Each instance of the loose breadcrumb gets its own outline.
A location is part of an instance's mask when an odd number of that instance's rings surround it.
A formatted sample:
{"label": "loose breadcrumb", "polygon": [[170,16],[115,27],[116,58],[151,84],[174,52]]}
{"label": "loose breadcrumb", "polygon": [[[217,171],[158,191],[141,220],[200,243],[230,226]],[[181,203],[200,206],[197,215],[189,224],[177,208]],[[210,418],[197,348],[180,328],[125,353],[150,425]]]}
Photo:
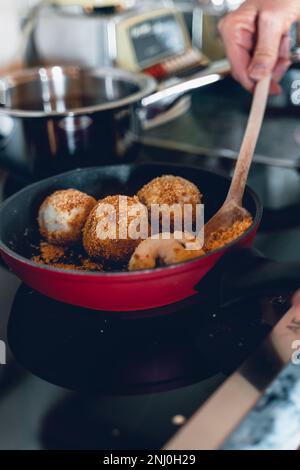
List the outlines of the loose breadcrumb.
{"label": "loose breadcrumb", "polygon": [[104,269],[103,265],[100,263],[95,262],[88,258],[86,258],[81,260],[82,266],[80,267],[86,271],[103,271]]}
{"label": "loose breadcrumb", "polygon": [[47,265],[56,268],[66,270],[93,271],[103,271],[104,269],[103,265],[92,260],[77,253],[73,250],[55,246],[43,241],[41,241],[38,250],[38,254],[31,258],[35,263],[40,264]]}
{"label": "loose breadcrumb", "polygon": [[40,254],[42,259],[47,263],[51,263],[59,261],[60,259],[64,257],[65,253],[65,248],[63,247],[55,246],[46,242],[41,242],[40,245]]}
{"label": "loose breadcrumb", "polygon": [[230,229],[225,230],[221,228],[217,231],[212,233],[206,243],[205,245],[207,253],[223,247],[227,245],[238,238],[246,232],[253,223],[252,217],[247,217],[242,220],[238,220],[234,223]]}

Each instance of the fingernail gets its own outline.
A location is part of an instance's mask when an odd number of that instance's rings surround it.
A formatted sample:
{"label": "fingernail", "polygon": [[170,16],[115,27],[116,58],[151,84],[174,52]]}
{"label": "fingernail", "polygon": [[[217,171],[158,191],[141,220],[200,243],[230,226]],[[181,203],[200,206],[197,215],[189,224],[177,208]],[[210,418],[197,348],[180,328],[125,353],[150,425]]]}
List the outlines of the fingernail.
{"label": "fingernail", "polygon": [[267,67],[263,64],[256,64],[252,66],[251,66],[249,71],[249,75],[251,79],[256,80],[256,81],[261,79],[264,78],[267,72]]}

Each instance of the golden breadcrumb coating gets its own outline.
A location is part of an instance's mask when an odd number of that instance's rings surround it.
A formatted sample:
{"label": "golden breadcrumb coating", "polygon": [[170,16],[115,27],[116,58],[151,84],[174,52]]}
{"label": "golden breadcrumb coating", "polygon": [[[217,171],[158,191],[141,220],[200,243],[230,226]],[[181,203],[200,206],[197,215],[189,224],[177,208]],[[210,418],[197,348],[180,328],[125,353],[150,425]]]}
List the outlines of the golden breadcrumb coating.
{"label": "golden breadcrumb coating", "polygon": [[[134,219],[139,216],[137,211],[136,216],[128,214],[130,209],[137,208],[140,214],[146,214],[146,220],[148,215],[146,207],[142,204],[140,202],[137,197],[117,196],[109,196],[99,201],[90,214],[83,230],[83,245],[88,255],[92,258],[115,262],[124,263],[128,261],[135,249],[143,238],[133,239],[129,237],[123,239],[119,234],[121,219],[124,215],[120,214],[119,209],[119,197],[126,198],[127,204],[127,228]],[[98,224],[102,223],[107,214],[99,215],[98,208],[107,204],[111,205],[115,208],[116,214],[116,225],[117,229],[114,238],[105,237],[105,232],[103,232],[103,238],[99,237],[99,233],[97,229]]]}
{"label": "golden breadcrumb coating", "polygon": [[246,232],[250,228],[253,223],[253,219],[249,216],[244,218],[243,220],[236,220],[230,228],[225,230],[221,228],[217,231],[212,233],[209,237],[205,244],[205,248],[207,252],[210,252],[223,247],[227,245],[238,238]]}
{"label": "golden breadcrumb coating", "polygon": [[137,194],[138,197],[143,204],[150,208],[152,204],[166,204],[170,205],[175,204],[190,204],[195,205],[201,203],[202,195],[196,186],[191,182],[181,177],[170,175],[163,175],[165,176],[158,177],[146,184]]}
{"label": "golden breadcrumb coating", "polygon": [[82,229],[90,212],[96,203],[96,200],[92,197],[75,189],[57,191],[47,197],[40,207],[38,217],[38,222],[41,235],[50,243],[59,246],[66,246],[80,242],[82,237]]}
{"label": "golden breadcrumb coating", "polygon": [[73,249],[69,249],[65,247],[55,246],[43,241],[41,241],[38,249],[38,253],[30,259],[38,264],[42,264],[50,266],[56,268],[66,270],[78,270],[88,272],[103,271],[104,269],[103,265],[95,262],[79,253],[77,254]]}
{"label": "golden breadcrumb coating", "polygon": [[[196,218],[196,206],[202,202],[202,195],[197,187],[191,182],[181,177],[170,175],[163,175],[165,176],[157,177],[144,186],[137,194],[138,197],[143,204],[145,204],[148,209],[149,213],[152,205],[166,205],[170,207],[174,205],[179,205],[182,209],[184,205],[188,204],[192,206],[192,221],[195,222]],[[174,230],[174,222],[176,219],[176,212],[170,212],[170,230]],[[165,212],[162,208],[161,212],[160,223],[162,222],[162,216]],[[182,226],[183,213],[179,219]]]}

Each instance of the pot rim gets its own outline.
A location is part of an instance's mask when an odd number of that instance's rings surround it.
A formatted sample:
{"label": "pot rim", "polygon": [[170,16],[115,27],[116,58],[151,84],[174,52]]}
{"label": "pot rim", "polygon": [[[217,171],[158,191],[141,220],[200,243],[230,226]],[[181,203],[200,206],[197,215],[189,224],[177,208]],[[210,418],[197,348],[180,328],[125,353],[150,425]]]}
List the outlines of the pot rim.
{"label": "pot rim", "polygon": [[[76,116],[90,114],[103,111],[113,110],[126,107],[139,101],[154,92],[157,88],[157,81],[152,77],[145,74],[128,72],[117,68],[107,67],[93,67],[65,66],[56,65],[49,67],[38,67],[19,70],[7,75],[0,76],[0,115],[22,118],[38,118]],[[6,107],[4,101],[3,96],[7,90],[11,89],[20,84],[44,77],[51,80],[57,74],[59,74],[76,78],[81,74],[85,74],[97,77],[109,77],[130,82],[138,87],[139,91],[131,94],[124,98],[110,101],[104,104],[76,108],[64,111],[33,111]]]}

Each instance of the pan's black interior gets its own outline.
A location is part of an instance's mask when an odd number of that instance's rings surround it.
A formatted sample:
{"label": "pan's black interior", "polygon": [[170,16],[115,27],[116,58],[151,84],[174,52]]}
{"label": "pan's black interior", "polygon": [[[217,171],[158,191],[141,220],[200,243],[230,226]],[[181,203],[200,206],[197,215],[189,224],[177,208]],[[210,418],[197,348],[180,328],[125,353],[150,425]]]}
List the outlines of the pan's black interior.
{"label": "pan's black interior", "polygon": [[[39,238],[37,219],[38,208],[46,196],[59,189],[74,188],[92,195],[98,199],[112,194],[134,195],[146,183],[158,176],[169,174],[181,176],[188,179],[196,184],[204,195],[205,213],[206,221],[214,214],[223,203],[229,187],[230,180],[224,176],[208,172],[201,169],[174,165],[148,164],[133,164],[83,169],[77,170],[41,181],[24,189],[5,202],[0,209],[0,241],[16,253],[26,258],[31,258],[33,254],[33,246],[38,244]],[[260,217],[260,204],[254,193],[248,188],[245,194],[244,205],[254,218]]]}

